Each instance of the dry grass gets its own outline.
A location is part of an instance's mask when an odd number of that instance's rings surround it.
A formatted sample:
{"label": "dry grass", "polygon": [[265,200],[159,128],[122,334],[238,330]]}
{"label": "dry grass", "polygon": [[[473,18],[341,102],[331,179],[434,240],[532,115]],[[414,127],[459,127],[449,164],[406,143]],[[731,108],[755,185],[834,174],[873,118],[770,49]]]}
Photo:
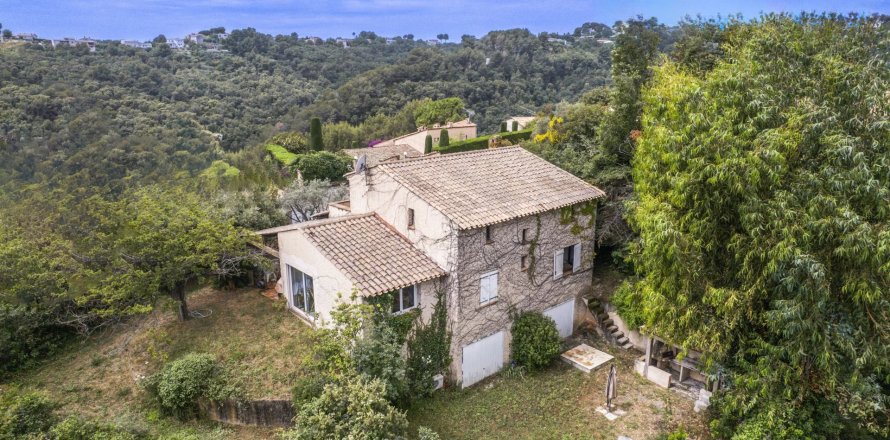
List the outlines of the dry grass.
{"label": "dry grass", "polygon": [[[291,386],[300,373],[300,363],[308,346],[308,328],[285,310],[283,301],[273,301],[260,295],[256,288],[225,292],[205,289],[190,296],[189,303],[192,310],[213,311],[207,318],[178,322],[175,313],[168,307],[77,344],[40,367],[16,378],[13,382],[26,388],[41,390],[62,405],[61,412],[80,414],[132,427],[143,428],[152,433],[169,429],[177,430],[183,427],[181,423],[161,418],[137,382],[140,378],[157,372],[166,360],[172,360],[188,352],[211,353],[227,365],[248,398],[289,398]],[[197,429],[202,438],[265,438],[270,431],[250,428],[219,431],[210,424],[194,422],[184,426]]]}
{"label": "dry grass", "polygon": [[709,439],[705,417],[692,411],[693,402],[672,391],[662,389],[643,379],[633,372],[633,358],[637,355],[607,345],[600,339],[583,341],[615,356],[618,367],[619,382],[617,406],[628,413],[612,423],[594,409],[604,405],[604,392],[608,369],[604,367],[590,374],[586,374],[559,361],[541,373],[517,375],[507,372],[467,390],[450,390],[438,393],[431,399],[418,403],[408,413],[413,426],[426,425],[448,439],[616,439],[620,434],[636,440],[649,439],[683,426],[691,439]]}

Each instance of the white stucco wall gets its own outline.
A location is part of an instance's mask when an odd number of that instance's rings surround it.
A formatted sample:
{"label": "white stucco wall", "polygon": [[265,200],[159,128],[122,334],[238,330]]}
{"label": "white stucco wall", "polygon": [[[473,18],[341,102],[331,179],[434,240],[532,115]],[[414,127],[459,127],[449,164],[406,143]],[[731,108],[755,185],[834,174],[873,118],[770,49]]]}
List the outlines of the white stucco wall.
{"label": "white stucco wall", "polygon": [[430,135],[433,139],[433,145],[438,147],[440,134],[442,129],[447,129],[449,134],[449,141],[454,142],[477,137],[477,126],[454,126],[450,127],[446,125],[433,127],[418,131],[398,138],[387,140],[378,144],[378,146],[400,145],[402,144],[409,145],[419,152],[424,153],[426,135]]}
{"label": "white stucco wall", "polygon": [[281,272],[285,286],[285,293],[288,303],[288,308],[300,314],[302,312],[293,307],[291,292],[291,283],[288,265],[305,273],[313,278],[314,295],[316,316],[315,323],[320,324],[330,323],[331,318],[330,312],[335,308],[340,293],[345,301],[350,298],[353,286],[350,280],[322,255],[314,245],[306,239],[302,232],[297,230],[282,233],[278,235]]}

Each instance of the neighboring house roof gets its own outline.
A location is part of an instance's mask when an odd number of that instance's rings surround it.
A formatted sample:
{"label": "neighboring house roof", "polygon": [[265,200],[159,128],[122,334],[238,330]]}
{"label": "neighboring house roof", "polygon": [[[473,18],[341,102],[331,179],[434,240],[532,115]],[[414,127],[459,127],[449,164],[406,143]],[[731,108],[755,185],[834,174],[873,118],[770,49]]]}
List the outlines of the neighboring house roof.
{"label": "neighboring house roof", "polygon": [[579,178],[520,147],[504,147],[469,152],[438,155],[428,155],[421,158],[382,164],[377,168],[388,174],[457,224],[459,229],[472,229],[584,202],[605,196],[604,192]]}
{"label": "neighboring house roof", "polygon": [[299,229],[311,243],[353,283],[360,296],[373,296],[443,276],[446,272],[373,212],[367,214],[343,216],[338,218],[307,222],[259,231],[256,233],[263,235]]}
{"label": "neighboring house roof", "polygon": [[391,142],[396,143],[400,140],[414,135],[418,133],[425,132],[437,131],[450,128],[461,128],[474,127],[478,126],[467,118],[463,120],[444,124],[436,124],[432,126],[424,126],[420,127],[414,132],[406,134],[384,141],[385,142]]}
{"label": "neighboring house roof", "polygon": [[509,118],[508,117],[507,121],[514,121],[514,120],[521,123],[527,123],[532,121],[536,119],[536,117],[534,116],[514,116]]}
{"label": "neighboring house roof", "polygon": [[344,153],[356,159],[361,155],[365,155],[368,167],[375,166],[388,160],[401,158],[404,154],[408,157],[418,157],[423,155],[411,146],[406,144],[399,144],[388,146],[378,146],[366,148],[352,149],[342,149]]}

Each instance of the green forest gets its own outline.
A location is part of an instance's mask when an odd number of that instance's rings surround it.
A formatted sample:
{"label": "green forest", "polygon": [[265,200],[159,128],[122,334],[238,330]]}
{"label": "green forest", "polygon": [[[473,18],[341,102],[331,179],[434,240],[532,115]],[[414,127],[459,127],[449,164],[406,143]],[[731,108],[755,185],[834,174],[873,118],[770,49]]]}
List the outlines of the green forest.
{"label": "green forest", "polygon": [[[220,52],[171,49],[159,39],[148,51],[102,40],[94,53],[82,47],[52,49],[13,41],[0,44],[0,398],[0,438],[148,438],[160,435],[78,416],[61,419],[51,399],[19,387],[33,370],[97,336],[110,333],[167,306],[184,320],[192,316],[188,296],[206,286],[228,291],[249,284],[249,272],[271,264],[251,245],[255,230],[308,219],[345,193],[338,183],[353,163],[340,149],[364,147],[427,125],[471,118],[482,135],[497,135],[509,116],[536,116],[529,139],[517,143],[607,192],[596,214],[598,250],[624,278],[612,300],[624,320],[686,348],[705,351],[708,371],[725,382],[708,413],[709,437],[732,439],[883,439],[890,435],[890,20],[886,16],[805,14],[685,20],[671,27],[653,18],[634,17],[613,26],[587,22],[567,36],[511,29],[430,47],[408,35],[390,41],[371,32],[359,32],[348,49],[332,40],[312,43],[295,35],[267,35],[250,28],[231,31]],[[284,438],[320,438],[364,432],[367,438],[439,438],[427,428],[408,427],[403,411],[427,394],[428,368],[411,362],[432,356],[441,370],[448,356],[434,351],[441,333],[419,326],[407,340],[398,323],[381,322],[372,310],[344,308],[338,317],[351,334],[317,332],[306,368],[319,374],[294,386],[294,401],[303,419]],[[212,358],[191,355],[160,365],[145,387],[165,424],[191,418],[198,394],[189,395],[175,376],[201,370],[204,398],[237,396]],[[343,422],[335,412],[348,404],[363,408],[362,421]],[[340,381],[342,370],[359,371],[357,380]],[[408,361],[396,360],[407,342]]]}

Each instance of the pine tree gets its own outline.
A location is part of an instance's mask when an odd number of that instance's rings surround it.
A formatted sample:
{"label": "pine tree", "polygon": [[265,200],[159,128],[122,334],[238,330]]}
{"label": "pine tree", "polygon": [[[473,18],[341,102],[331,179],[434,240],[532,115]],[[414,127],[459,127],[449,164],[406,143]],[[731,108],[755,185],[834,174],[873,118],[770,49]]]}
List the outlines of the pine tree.
{"label": "pine tree", "polygon": [[449,134],[447,130],[448,129],[442,129],[440,133],[440,139],[439,144],[440,148],[443,147],[447,147],[449,144]]}
{"label": "pine tree", "polygon": [[425,143],[424,154],[428,154],[432,153],[433,145],[433,143],[432,136],[428,134],[425,139]]}
{"label": "pine tree", "polygon": [[319,118],[315,117],[310,120],[310,146],[312,150],[316,151],[320,151],[324,149],[321,127],[321,123]]}

